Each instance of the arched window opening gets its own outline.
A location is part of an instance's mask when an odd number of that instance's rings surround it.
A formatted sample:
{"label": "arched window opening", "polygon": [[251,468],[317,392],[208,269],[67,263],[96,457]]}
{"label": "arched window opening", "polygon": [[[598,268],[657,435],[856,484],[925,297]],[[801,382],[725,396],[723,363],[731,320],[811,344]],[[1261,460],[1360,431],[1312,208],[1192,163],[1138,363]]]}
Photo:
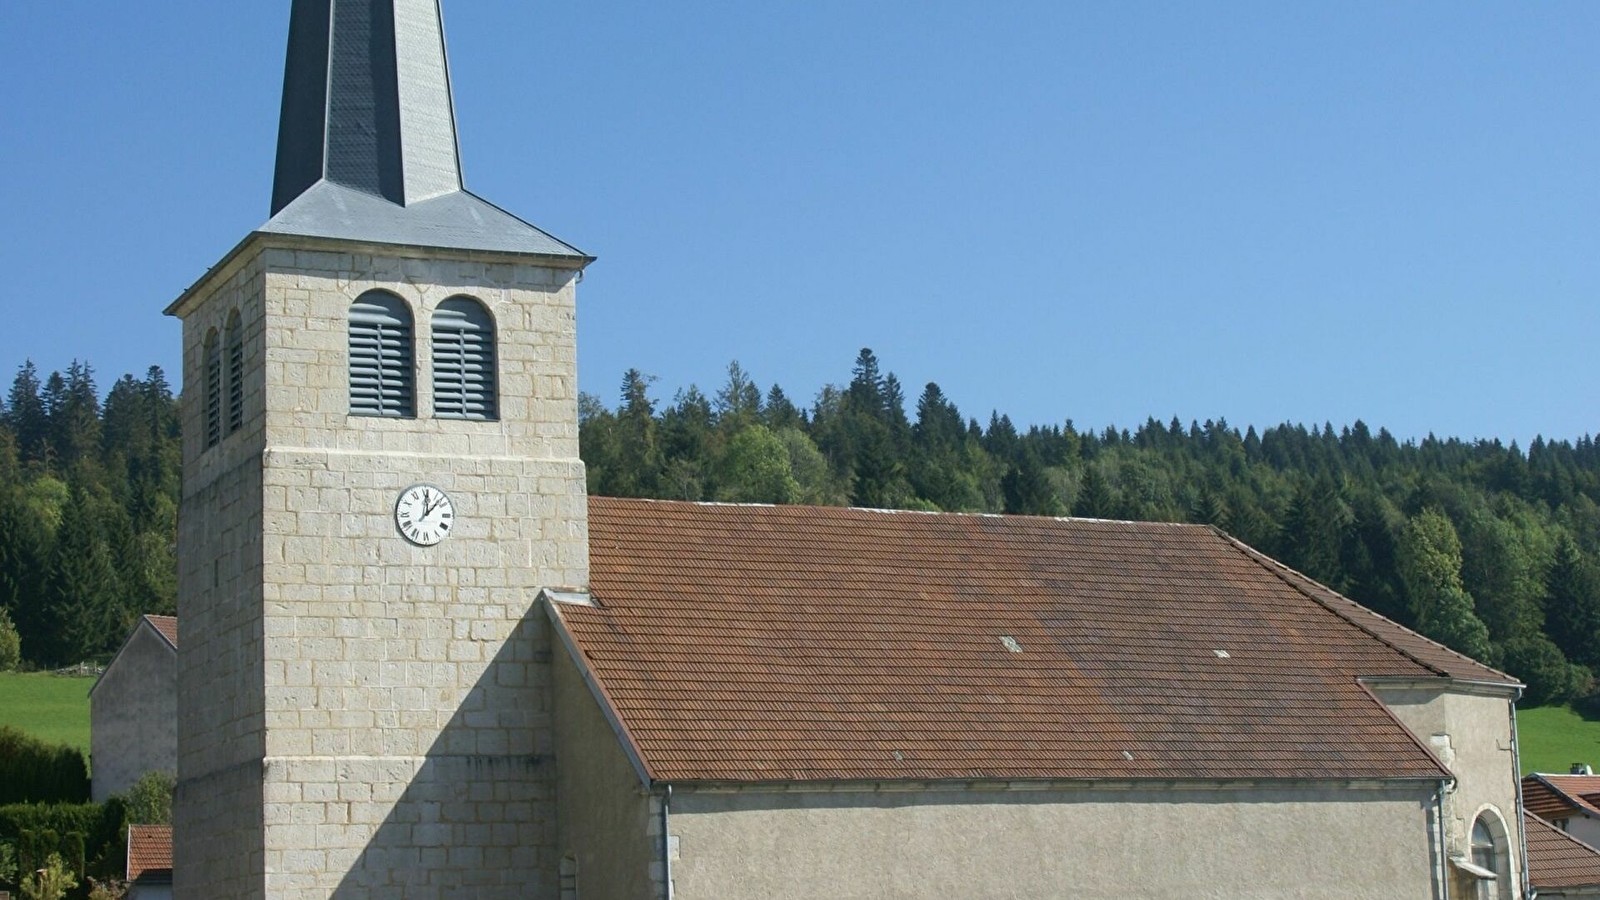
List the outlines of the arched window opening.
{"label": "arched window opening", "polygon": [[440,418],[491,420],[497,418],[497,367],[495,329],[492,316],[480,302],[466,297],[455,297],[441,303],[432,319],[434,405],[435,415]]}
{"label": "arched window opening", "polygon": [[405,303],[396,296],[378,291],[371,291],[361,296],[350,308],[349,350],[350,415],[409,419],[415,414],[414,340],[412,315]]}
{"label": "arched window opening", "polygon": [[1502,825],[1487,812],[1476,818],[1471,834],[1471,849],[1472,863],[1480,869],[1495,874],[1494,878],[1480,878],[1477,882],[1476,897],[1480,900],[1505,900],[1511,896],[1509,886],[1511,878],[1505,833]]}
{"label": "arched window opening", "polygon": [[205,392],[205,447],[209,449],[219,444],[222,436],[222,427],[221,418],[223,367],[217,331],[213,329],[208,334],[204,343],[203,360]]}
{"label": "arched window opening", "polygon": [[227,433],[231,435],[242,428],[244,419],[244,338],[239,314],[235,310],[228,323],[226,333],[226,358],[228,389],[228,414]]}

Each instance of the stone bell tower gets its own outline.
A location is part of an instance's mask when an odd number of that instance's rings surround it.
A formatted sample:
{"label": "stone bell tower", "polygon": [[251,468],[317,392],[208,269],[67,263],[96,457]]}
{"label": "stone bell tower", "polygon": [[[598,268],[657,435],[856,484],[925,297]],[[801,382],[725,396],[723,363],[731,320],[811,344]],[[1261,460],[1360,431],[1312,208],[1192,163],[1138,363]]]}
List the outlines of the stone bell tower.
{"label": "stone bell tower", "polygon": [[585,589],[588,578],[585,479],[578,452],[574,285],[591,258],[463,189],[439,0],[294,0],[271,217],[166,310],[184,321],[184,481],[180,531],[179,787],[176,808],[176,892],[180,900],[323,900],[327,898],[555,898],[558,892],[549,685],[550,640],[536,605],[540,589]]}

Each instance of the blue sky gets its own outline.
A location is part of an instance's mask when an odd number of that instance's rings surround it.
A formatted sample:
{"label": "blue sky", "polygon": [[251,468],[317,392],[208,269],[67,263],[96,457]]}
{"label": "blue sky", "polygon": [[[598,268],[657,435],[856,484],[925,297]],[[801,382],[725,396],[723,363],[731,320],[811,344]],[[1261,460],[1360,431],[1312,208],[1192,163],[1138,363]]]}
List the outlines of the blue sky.
{"label": "blue sky", "polygon": [[[799,399],[847,376],[857,349],[870,345],[914,394],[935,379],[970,417],[998,408],[1022,423],[1136,424],[1149,415],[1249,423],[1366,421],[1404,436],[1571,437],[1600,430],[1600,53],[1600,3],[1093,3],[920,0],[542,4],[525,0],[444,0],[469,188],[600,257],[580,290],[581,388],[612,400],[627,366],[655,375],[660,398],[692,382],[713,391],[730,358]],[[60,0],[0,5],[0,75],[7,96],[0,138],[0,267],[7,325],[0,333],[0,368],[31,357],[47,370],[84,357],[109,381],[155,362],[177,372],[178,330],[159,310],[267,215],[289,2],[166,0],[156,5]]]}

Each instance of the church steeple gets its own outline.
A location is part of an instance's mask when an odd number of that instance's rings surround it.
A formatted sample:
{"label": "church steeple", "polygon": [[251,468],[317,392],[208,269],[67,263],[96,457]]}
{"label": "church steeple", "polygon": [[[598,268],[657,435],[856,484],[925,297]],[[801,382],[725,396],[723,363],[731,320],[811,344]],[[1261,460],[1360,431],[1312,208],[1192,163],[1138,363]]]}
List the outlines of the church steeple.
{"label": "church steeple", "polygon": [[378,243],[531,254],[568,260],[580,267],[591,260],[585,254],[464,190],[440,0],[293,0],[271,215],[262,232]]}
{"label": "church steeple", "polygon": [[272,211],[274,215],[322,179],[404,206],[462,189],[455,121],[438,0],[294,0],[292,12]]}

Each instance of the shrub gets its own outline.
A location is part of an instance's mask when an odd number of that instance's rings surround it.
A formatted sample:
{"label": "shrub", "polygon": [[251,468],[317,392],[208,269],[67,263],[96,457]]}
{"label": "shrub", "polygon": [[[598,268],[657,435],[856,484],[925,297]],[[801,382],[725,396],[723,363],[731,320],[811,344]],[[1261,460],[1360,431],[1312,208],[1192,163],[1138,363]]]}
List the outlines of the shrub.
{"label": "shrub", "polygon": [[90,786],[87,765],[80,750],[66,745],[51,745],[9,727],[0,727],[0,805],[23,803],[83,803],[90,798]]}
{"label": "shrub", "polygon": [[20,636],[13,622],[4,609],[0,609],[0,673],[16,671],[22,661]]}
{"label": "shrub", "polygon": [[25,873],[39,868],[51,853],[61,856],[70,870],[78,874],[121,875],[125,870],[126,806],[119,798],[104,804],[16,804],[0,807],[0,845],[15,846],[21,869]]}
{"label": "shrub", "polygon": [[1570,664],[1556,645],[1542,634],[1508,640],[1503,647],[1504,665],[1508,673],[1523,681],[1527,688],[1519,705],[1525,708],[1559,704],[1582,693],[1586,685],[1581,668]]}
{"label": "shrub", "polygon": [[78,882],[68,871],[66,863],[59,854],[51,853],[36,873],[29,874],[22,879],[21,890],[22,896],[28,900],[60,900],[69,891],[77,886]]}
{"label": "shrub", "polygon": [[91,887],[88,900],[121,900],[127,895],[129,888],[129,883],[119,878],[112,877],[105,879],[89,879]]}
{"label": "shrub", "polygon": [[133,824],[150,825],[170,825],[172,820],[172,806],[176,783],[175,774],[158,770],[145,773],[123,794],[119,795],[126,805],[128,821]]}

